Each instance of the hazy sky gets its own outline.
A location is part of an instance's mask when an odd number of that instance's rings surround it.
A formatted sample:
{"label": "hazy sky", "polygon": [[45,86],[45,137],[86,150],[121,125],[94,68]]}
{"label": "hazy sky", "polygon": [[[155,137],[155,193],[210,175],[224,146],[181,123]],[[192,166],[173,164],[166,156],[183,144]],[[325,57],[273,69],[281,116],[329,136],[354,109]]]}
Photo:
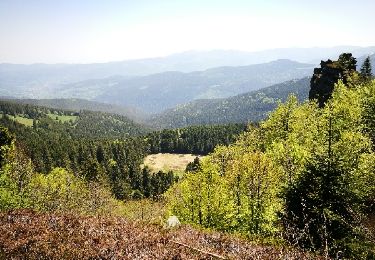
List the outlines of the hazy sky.
{"label": "hazy sky", "polygon": [[48,63],[66,62],[71,63],[90,63],[160,56],[188,50],[233,49],[253,51],[273,48],[348,45],[370,46],[375,44],[375,34],[373,30],[375,23],[375,0],[257,0],[236,1],[172,0],[168,1],[124,0],[0,0],[0,62],[23,63],[43,62]]}

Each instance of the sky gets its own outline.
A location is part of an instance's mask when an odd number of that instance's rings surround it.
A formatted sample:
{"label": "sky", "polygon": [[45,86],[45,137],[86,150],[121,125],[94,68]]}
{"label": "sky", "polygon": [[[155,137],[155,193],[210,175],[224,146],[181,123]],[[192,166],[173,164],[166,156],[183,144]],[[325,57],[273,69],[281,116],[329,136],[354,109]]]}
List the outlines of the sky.
{"label": "sky", "polygon": [[154,0],[0,0],[0,63],[92,63],[165,56],[171,54],[191,50],[210,50],[225,49],[249,51],[256,51],[268,49],[294,47],[329,47],[341,45],[375,46],[375,34],[372,29],[375,24],[375,0],[244,0],[217,1],[175,0],[164,1]]}

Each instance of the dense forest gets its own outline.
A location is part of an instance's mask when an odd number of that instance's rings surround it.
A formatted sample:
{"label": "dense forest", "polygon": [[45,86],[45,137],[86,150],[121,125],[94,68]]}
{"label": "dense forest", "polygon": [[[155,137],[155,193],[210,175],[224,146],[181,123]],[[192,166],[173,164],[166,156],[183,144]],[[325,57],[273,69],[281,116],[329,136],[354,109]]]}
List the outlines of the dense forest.
{"label": "dense forest", "polygon": [[[311,84],[310,100],[302,101],[292,94],[260,123],[200,126],[154,131],[136,123],[123,116],[101,112],[61,110],[4,101],[0,102],[1,115],[0,124],[0,210],[25,208],[43,212],[66,213],[78,215],[111,215],[122,216],[128,208],[124,203],[136,201],[135,208],[140,208],[143,221],[145,201],[152,201],[162,204],[165,216],[176,215],[181,222],[208,229],[239,234],[245,238],[277,245],[288,245],[329,258],[350,259],[375,259],[374,227],[375,207],[375,83],[373,79],[369,60],[362,65],[360,72],[356,72],[356,59],[348,54],[342,54],[337,61],[321,62],[321,68],[315,69]],[[146,154],[161,153],[192,153],[206,155],[203,159],[188,163],[185,173],[163,172],[152,172],[148,167],[140,167]],[[151,215],[156,213],[153,204],[149,204]],[[327,82],[335,83],[327,87]]]}
{"label": "dense forest", "polygon": [[153,154],[158,153],[188,153],[205,155],[213,151],[216,146],[222,144],[229,144],[234,142],[239,134],[245,131],[247,127],[246,124],[226,124],[224,125],[191,126],[177,129],[166,129],[149,133],[146,140],[149,146],[149,152]]}
{"label": "dense forest", "polygon": [[[172,172],[159,172],[154,174],[147,169],[141,169],[141,165],[145,156],[151,153],[183,153],[206,154],[213,151],[215,146],[221,144],[228,144],[234,141],[237,135],[245,130],[246,126],[242,124],[232,125],[191,127],[183,129],[156,131],[152,132],[148,129],[134,123],[125,117],[119,115],[88,111],[73,112],[2,101],[0,107],[2,114],[0,123],[16,136],[16,143],[17,149],[31,159],[36,172],[47,174],[57,167],[65,168],[88,180],[103,182],[109,185],[116,198],[121,199],[144,196],[156,196],[164,192],[176,179]],[[152,183],[152,191],[148,183]]]}

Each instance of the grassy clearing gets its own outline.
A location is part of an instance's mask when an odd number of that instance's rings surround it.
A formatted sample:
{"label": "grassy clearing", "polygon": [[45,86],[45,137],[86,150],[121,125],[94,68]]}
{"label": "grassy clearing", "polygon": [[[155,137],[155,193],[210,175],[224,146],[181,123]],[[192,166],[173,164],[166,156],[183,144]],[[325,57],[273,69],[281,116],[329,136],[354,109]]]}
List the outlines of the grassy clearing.
{"label": "grassy clearing", "polygon": [[50,118],[56,120],[56,121],[67,122],[71,120],[71,121],[75,122],[77,120],[78,116],[74,116],[62,115],[62,116],[50,113],[48,114],[47,114]]}
{"label": "grassy clearing", "polygon": [[13,119],[19,123],[20,123],[26,126],[32,127],[33,125],[33,119],[26,118],[21,116],[22,115],[17,115],[16,117],[10,116],[11,119]]}
{"label": "grassy clearing", "polygon": [[204,157],[200,155],[186,154],[177,154],[163,153],[160,153],[156,154],[148,155],[144,160],[144,162],[142,166],[147,166],[154,172],[156,172],[160,170],[164,171],[168,171],[171,170],[175,172],[182,172],[185,170],[186,166],[189,162],[191,162],[197,157],[201,158]]}

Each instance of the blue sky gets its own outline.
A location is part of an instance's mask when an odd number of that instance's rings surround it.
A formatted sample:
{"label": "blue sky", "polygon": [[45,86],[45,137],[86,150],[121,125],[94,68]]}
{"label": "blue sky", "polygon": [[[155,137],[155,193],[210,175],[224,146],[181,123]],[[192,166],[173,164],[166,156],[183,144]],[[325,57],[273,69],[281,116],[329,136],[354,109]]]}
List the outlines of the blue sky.
{"label": "blue sky", "polygon": [[102,0],[83,1],[75,0],[0,0],[0,62],[23,63],[43,62],[48,63],[89,63],[162,56],[178,52],[191,50],[230,49],[253,51],[266,49],[290,47],[306,47],[346,45],[368,46],[375,45],[375,34],[372,27],[375,23],[375,1],[367,0],[350,1],[308,0],[293,1],[289,0],[201,1],[190,0],[184,1]]}

